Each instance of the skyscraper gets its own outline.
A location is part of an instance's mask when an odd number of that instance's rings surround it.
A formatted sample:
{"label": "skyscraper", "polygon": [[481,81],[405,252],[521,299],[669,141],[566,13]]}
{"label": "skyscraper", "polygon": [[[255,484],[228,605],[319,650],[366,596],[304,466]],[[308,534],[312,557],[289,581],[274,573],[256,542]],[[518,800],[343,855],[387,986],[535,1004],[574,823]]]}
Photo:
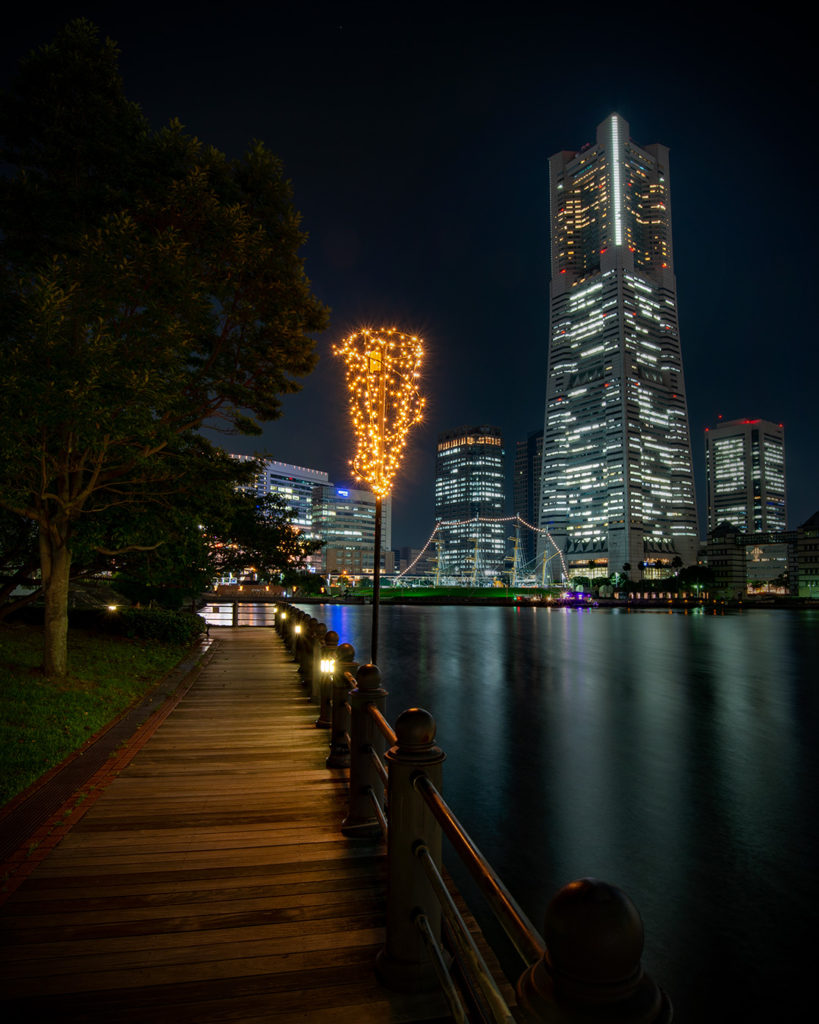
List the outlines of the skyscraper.
{"label": "skyscraper", "polygon": [[[270,459],[258,459],[254,456],[233,454],[232,458],[242,462],[260,462],[260,470],[246,489],[260,498],[269,495],[277,496],[292,514],[292,524],[299,532],[303,532],[308,539],[319,539],[313,528],[313,488],[319,484],[329,484],[328,472],[284,463]],[[307,565],[313,569],[321,568],[320,552],[307,557]]]}
{"label": "skyscraper", "polygon": [[[322,483],[313,488],[312,514],[314,534],[324,542],[321,552],[321,567],[323,572],[330,575],[343,574],[351,578],[374,574],[375,520],[376,496],[370,489],[347,486],[342,487]],[[383,563],[387,552],[389,563],[384,568],[391,572],[391,498],[385,498],[382,507],[382,529],[380,557]]]}
{"label": "skyscraper", "polygon": [[[539,519],[539,509],[541,488],[543,429],[529,432],[525,441],[518,441],[516,445],[513,481],[513,509],[515,514],[528,523],[536,525]],[[536,551],[536,535],[529,530],[524,530],[520,533],[521,559],[527,567],[534,564]]]}
{"label": "skyscraper", "polygon": [[439,525],[439,571],[441,575],[479,584],[490,582],[504,569],[506,524],[497,521],[505,512],[503,452],[501,432],[496,427],[482,425],[462,427],[438,436],[435,477],[435,520]]}
{"label": "skyscraper", "polygon": [[706,472],[708,527],[709,534],[725,520],[746,534],[784,531],[787,527],[785,480],[784,431],[783,425],[759,419],[740,419],[718,423],[705,431]]}
{"label": "skyscraper", "polygon": [[[629,125],[615,113],[598,126],[596,142],[577,152],[561,152],[550,158],[551,238],[550,335],[546,401],[540,527],[548,529],[565,556],[568,571],[598,574],[618,572],[627,564],[633,577],[668,565],[679,555],[685,565],[695,563],[698,538],[686,396],[680,345],[671,230],[671,206],[667,148],[657,144],[641,148],[629,138]],[[559,559],[552,559],[552,578],[559,577]]]}

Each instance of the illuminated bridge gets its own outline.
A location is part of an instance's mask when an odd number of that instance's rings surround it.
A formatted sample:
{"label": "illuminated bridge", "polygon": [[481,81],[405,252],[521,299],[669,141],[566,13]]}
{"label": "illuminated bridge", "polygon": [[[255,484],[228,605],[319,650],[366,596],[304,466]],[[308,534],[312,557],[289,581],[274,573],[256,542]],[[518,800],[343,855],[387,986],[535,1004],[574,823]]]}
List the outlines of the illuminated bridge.
{"label": "illuminated bridge", "polygon": [[[532,525],[518,515],[502,517],[477,516],[459,521],[447,520],[437,523],[421,551],[407,567],[393,578],[396,582],[420,575],[426,577],[433,576],[435,585],[452,585],[475,586],[484,585],[490,577],[499,575],[500,570],[495,566],[483,565],[479,543],[479,527],[483,524],[509,523],[514,532],[509,538],[513,545],[512,554],[506,557],[507,566],[503,571],[508,574],[510,586],[544,585],[548,567],[553,559],[557,558],[561,567],[560,576],[564,581],[568,580],[567,567],[562,553],[547,530]],[[444,532],[454,526],[467,526],[475,524],[474,554],[467,572],[452,574],[447,572],[447,555]],[[520,542],[522,528],[547,538],[548,542],[533,560],[526,561],[522,555],[523,548]],[[415,568],[421,564],[432,548],[434,552],[430,559],[434,567],[432,572],[415,573]]]}

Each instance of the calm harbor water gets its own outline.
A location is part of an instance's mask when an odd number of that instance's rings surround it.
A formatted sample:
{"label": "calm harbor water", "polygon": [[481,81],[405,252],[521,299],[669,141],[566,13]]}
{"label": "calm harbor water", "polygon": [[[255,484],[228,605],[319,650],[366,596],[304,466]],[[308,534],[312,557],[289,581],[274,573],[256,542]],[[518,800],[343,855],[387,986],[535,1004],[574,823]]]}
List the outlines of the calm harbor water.
{"label": "calm harbor water", "polygon": [[[646,927],[645,965],[672,997],[678,1021],[742,1020],[774,1012],[786,1019],[814,978],[818,920],[819,758],[817,753],[819,654],[819,611],[754,610],[723,615],[566,609],[384,606],[381,612],[380,662],[392,721],[406,707],[417,704],[435,714],[440,745],[446,752],[443,789],[462,822],[538,927],[550,897],[565,882],[589,874],[621,886],[637,904]],[[371,608],[363,606],[302,606],[355,647],[360,661],[368,660]],[[448,864],[462,887],[471,888],[450,858]]]}

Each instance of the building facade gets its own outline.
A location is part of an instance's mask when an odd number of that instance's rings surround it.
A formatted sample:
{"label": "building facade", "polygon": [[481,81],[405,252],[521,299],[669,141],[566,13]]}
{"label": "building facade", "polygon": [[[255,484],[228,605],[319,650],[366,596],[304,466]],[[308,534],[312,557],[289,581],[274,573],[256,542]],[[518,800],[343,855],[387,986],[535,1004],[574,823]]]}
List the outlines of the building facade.
{"label": "building facade", "polygon": [[[244,462],[261,461],[261,470],[255,474],[251,489],[260,498],[269,495],[279,497],[292,515],[292,522],[294,527],[311,539],[320,539],[313,525],[313,491],[316,486],[330,484],[327,472],[284,463],[274,460],[256,460],[254,456],[233,455],[232,458]],[[317,554],[308,557],[308,566],[314,570],[320,568],[321,556]]]}
{"label": "building facade", "polygon": [[[687,406],[679,333],[671,226],[671,203],[667,148],[659,144],[640,148],[629,137],[629,125],[615,113],[597,127],[596,143],[576,152],[561,151],[550,159],[551,241],[550,336],[543,450],[542,495],[539,526],[548,531],[563,554],[569,575],[621,572],[627,564],[632,578],[664,571],[678,556],[686,566],[696,562],[698,535]],[[562,560],[552,558],[550,576],[558,580]],[[545,556],[550,546],[544,538],[539,547]]]}
{"label": "building facade", "polygon": [[504,474],[504,453],[501,432],[494,426],[479,425],[461,427],[438,436],[435,475],[435,520],[438,525],[438,578],[478,585],[490,584],[503,571],[508,523],[498,522],[505,514]]}
{"label": "building facade", "polygon": [[[376,497],[372,491],[353,487],[322,484],[313,488],[312,503],[313,528],[317,537],[324,542],[321,553],[321,571],[330,577],[345,576],[354,581],[363,576],[372,576],[374,569],[375,519]],[[381,564],[388,573],[392,569],[391,538],[391,499],[385,498],[382,502],[382,531]],[[385,552],[390,553],[385,565]]]}
{"label": "building facade", "polygon": [[783,425],[760,419],[741,419],[719,423],[705,430],[706,479],[709,534],[726,520],[744,533],[757,533],[769,531],[783,531],[787,529],[784,432]]}
{"label": "building facade", "polygon": [[[513,512],[527,523],[536,526],[539,520],[540,508],[543,438],[543,430],[529,432],[526,441],[517,441],[513,474]],[[523,564],[534,569],[537,545],[536,536],[531,530],[523,529],[520,533],[520,554]]]}

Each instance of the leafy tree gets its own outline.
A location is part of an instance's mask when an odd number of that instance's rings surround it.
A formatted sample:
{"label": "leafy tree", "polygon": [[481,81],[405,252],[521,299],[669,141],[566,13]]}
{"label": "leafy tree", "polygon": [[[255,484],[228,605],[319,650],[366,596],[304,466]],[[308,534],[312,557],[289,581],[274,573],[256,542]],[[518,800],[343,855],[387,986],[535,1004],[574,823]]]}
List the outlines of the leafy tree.
{"label": "leafy tree", "polygon": [[250,568],[262,583],[280,582],[285,573],[304,569],[309,555],[320,549],[321,542],[306,539],[292,524],[292,513],[277,496],[271,495],[258,499],[254,496],[240,494],[236,496],[233,515],[228,528],[213,547],[216,568],[221,575],[229,573],[239,576]]}
{"label": "leafy tree", "polygon": [[283,582],[285,586],[289,587],[300,596],[311,595],[319,595],[325,592],[327,588],[326,578],[318,573],[300,570],[287,570],[283,575]]}
{"label": "leafy tree", "polygon": [[[279,416],[281,394],[298,390],[297,378],[307,374],[316,362],[310,335],[326,326],[326,309],[312,296],[298,251],[304,240],[280,162],[258,142],[240,160],[231,159],[187,134],[177,122],[153,132],[137,106],[125,99],[114,43],[100,40],[96,28],[82,20],[70,23],[52,44],[26,58],[11,92],[0,101],[3,172],[0,183],[0,417],[4,426],[0,468],[0,505],[36,525],[46,610],[44,668],[48,675],[65,675],[68,584],[74,550],[89,520],[131,506],[172,501],[190,467],[180,456],[180,442],[205,420],[220,419],[226,431],[259,432],[258,422]],[[107,554],[134,548],[134,539],[125,535]]]}
{"label": "leafy tree", "polygon": [[4,618],[10,611],[27,603],[34,599],[39,592],[36,588],[28,595],[21,598],[13,598],[14,591],[22,585],[31,585],[31,578],[39,563],[36,526],[30,520],[0,507],[0,619]]}
{"label": "leafy tree", "polygon": [[693,586],[693,585],[713,587],[715,582],[714,570],[707,566],[697,565],[693,565],[681,569],[677,576],[681,585]]}

